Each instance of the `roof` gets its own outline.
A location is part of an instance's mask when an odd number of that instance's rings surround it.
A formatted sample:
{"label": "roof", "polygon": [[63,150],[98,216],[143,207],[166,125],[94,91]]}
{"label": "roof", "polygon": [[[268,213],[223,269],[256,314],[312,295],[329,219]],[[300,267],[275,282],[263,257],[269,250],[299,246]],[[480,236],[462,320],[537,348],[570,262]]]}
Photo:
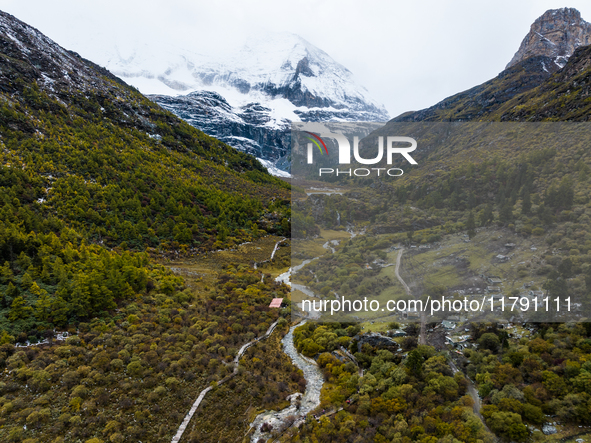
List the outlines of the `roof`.
{"label": "roof", "polygon": [[281,307],[281,306],[283,299],[284,298],[274,298],[269,306],[271,308],[277,308]]}

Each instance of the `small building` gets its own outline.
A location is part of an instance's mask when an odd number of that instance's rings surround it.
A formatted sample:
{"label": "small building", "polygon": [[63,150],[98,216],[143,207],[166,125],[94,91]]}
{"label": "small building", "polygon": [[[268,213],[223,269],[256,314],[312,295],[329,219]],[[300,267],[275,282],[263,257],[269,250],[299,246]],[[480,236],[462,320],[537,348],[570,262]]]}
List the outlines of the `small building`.
{"label": "small building", "polygon": [[456,325],[456,324],[450,321],[445,320],[441,323],[444,328],[450,330],[455,329]]}
{"label": "small building", "polygon": [[487,279],[488,283],[492,285],[497,285],[502,283],[502,279],[496,276],[488,276]]}
{"label": "small building", "polygon": [[271,308],[281,308],[282,306],[283,298],[274,298],[269,306]]}
{"label": "small building", "polygon": [[417,308],[415,307],[410,307],[405,311],[403,311],[403,317],[409,319],[418,319],[420,316],[420,314]]}

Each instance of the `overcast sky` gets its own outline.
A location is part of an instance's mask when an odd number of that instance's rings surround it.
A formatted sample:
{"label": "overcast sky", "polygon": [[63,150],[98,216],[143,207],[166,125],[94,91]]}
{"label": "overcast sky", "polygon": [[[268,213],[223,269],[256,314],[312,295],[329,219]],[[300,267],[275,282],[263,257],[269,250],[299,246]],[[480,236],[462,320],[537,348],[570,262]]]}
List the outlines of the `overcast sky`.
{"label": "overcast sky", "polygon": [[275,31],[289,31],[301,36],[327,53],[350,70],[375,99],[385,105],[391,116],[432,105],[446,97],[486,81],[501,72],[517,50],[533,21],[548,9],[564,7],[576,7],[587,21],[591,21],[591,2],[587,0],[571,0],[567,3],[553,0],[504,0],[486,1],[434,0],[382,1],[338,0],[283,2],[276,0],[235,1],[167,0],[0,0],[0,8],[35,27],[66,48],[74,50],[91,60],[108,38],[123,42],[133,39],[159,40],[195,51],[207,53],[220,50],[243,39],[248,30],[260,27]]}

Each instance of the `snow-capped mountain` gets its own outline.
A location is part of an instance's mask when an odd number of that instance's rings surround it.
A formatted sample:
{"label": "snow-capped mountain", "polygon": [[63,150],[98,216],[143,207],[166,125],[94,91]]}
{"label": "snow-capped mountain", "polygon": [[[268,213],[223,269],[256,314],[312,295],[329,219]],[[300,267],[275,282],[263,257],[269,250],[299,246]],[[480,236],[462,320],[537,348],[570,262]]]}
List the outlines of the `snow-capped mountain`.
{"label": "snow-capped mountain", "polygon": [[162,45],[141,44],[123,49],[116,46],[95,58],[112,72],[134,86],[161,105],[205,132],[239,149],[271,162],[284,170],[287,165],[285,159],[289,152],[289,128],[292,121],[386,121],[390,118],[384,107],[370,97],[368,91],[356,82],[351,72],[324,52],[297,35],[286,33],[263,33],[251,38],[241,48],[219,55],[207,55]]}

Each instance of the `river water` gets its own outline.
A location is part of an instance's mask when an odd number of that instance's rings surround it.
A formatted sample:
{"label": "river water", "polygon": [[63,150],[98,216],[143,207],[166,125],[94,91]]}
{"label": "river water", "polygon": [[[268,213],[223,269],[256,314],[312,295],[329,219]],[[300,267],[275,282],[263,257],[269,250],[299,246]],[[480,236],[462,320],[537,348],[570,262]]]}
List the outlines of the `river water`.
{"label": "river water", "polygon": [[[279,411],[266,411],[258,415],[250,426],[255,429],[251,437],[251,443],[255,443],[262,438],[269,438],[270,434],[261,432],[261,426],[265,423],[270,424],[273,429],[284,429],[291,421],[296,426],[304,421],[306,416],[320,404],[320,395],[324,380],[323,374],[313,359],[306,358],[296,351],[293,341],[293,332],[295,328],[306,323],[306,319],[291,328],[282,340],[283,350],[290,358],[295,366],[302,370],[306,383],[306,388],[304,394],[294,393],[287,398],[292,402],[290,406]],[[294,290],[299,290],[309,297],[318,297],[306,286],[291,283],[291,274],[297,272],[309,263],[321,257],[315,257],[304,261],[299,265],[292,267],[287,271],[276,278],[276,282],[283,282]],[[337,240],[326,242],[323,246],[335,253],[333,246],[339,245]],[[349,226],[351,237],[355,236],[352,226]],[[318,313],[308,313],[312,316]],[[299,408],[297,404],[299,400]]]}
{"label": "river water", "polygon": [[316,260],[320,258],[321,257],[313,257],[315,258],[305,260],[299,265],[292,267],[291,267],[285,272],[279,275],[275,280],[278,282],[282,282],[289,286],[291,286],[291,281],[290,279],[292,272],[295,273],[301,269],[306,265],[314,260]]}
{"label": "river water", "polygon": [[[251,425],[255,430],[251,438],[251,443],[255,443],[261,438],[270,438],[269,433],[262,433],[260,430],[262,423],[268,423],[275,429],[280,429],[286,425],[286,421],[293,421],[287,418],[295,418],[294,424],[297,425],[305,420],[306,415],[320,404],[320,395],[324,380],[323,375],[314,360],[306,358],[296,351],[293,341],[293,332],[295,328],[304,324],[305,320],[291,327],[289,331],[282,340],[283,350],[290,358],[295,366],[302,370],[307,383],[304,394],[294,394],[290,395],[291,405],[280,411],[266,411],[258,415]],[[300,399],[300,406],[298,410],[296,403],[298,396]]]}

